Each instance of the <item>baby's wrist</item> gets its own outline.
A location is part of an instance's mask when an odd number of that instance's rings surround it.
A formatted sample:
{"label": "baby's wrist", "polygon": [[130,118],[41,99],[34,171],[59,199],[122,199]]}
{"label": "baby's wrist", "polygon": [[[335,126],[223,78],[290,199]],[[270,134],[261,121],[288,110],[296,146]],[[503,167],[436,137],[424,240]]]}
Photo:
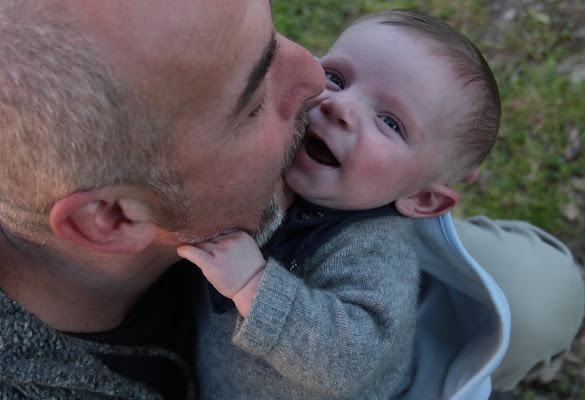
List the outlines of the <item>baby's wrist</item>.
{"label": "baby's wrist", "polygon": [[245,286],[232,297],[232,299],[241,315],[244,317],[246,317],[254,299],[258,291],[261,279],[265,269],[265,266],[257,271],[255,275],[251,278]]}

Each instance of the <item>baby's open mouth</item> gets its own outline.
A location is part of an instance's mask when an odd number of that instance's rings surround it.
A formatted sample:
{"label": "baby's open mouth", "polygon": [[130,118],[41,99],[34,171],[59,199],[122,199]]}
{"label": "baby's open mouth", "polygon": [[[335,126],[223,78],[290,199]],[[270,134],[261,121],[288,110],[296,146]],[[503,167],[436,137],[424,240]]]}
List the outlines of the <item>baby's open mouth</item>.
{"label": "baby's open mouth", "polygon": [[324,142],[314,136],[309,136],[305,144],[306,151],[309,156],[319,163],[329,166],[338,167],[341,165]]}

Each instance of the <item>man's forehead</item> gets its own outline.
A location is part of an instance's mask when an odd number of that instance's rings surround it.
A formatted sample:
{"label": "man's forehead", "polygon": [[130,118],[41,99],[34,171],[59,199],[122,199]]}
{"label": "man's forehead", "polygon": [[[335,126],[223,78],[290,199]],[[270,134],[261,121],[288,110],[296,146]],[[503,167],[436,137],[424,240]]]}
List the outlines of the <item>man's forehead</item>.
{"label": "man's forehead", "polygon": [[97,2],[90,0],[65,0],[71,4],[74,11],[78,14],[82,27],[110,57],[114,57],[116,64],[137,64],[147,67],[152,63],[192,62],[199,59],[205,62],[221,58],[224,63],[231,64],[238,62],[239,53],[236,48],[246,43],[236,44],[243,39],[243,21],[247,12],[246,1],[208,0],[108,0]]}
{"label": "man's forehead", "polygon": [[[83,30],[95,41],[108,60],[115,74],[125,80],[149,87],[172,102],[181,100],[186,108],[190,99],[181,96],[205,98],[190,107],[215,108],[218,104],[235,109],[239,98],[241,104],[250,98],[250,89],[254,90],[263,77],[250,83],[255,71],[265,74],[262,61],[269,46],[274,40],[274,30],[271,20],[269,2],[260,0],[107,0],[98,2],[91,0],[63,0],[70,3],[77,14]],[[223,101],[217,97],[224,94]],[[170,99],[176,95],[177,100]],[[258,78],[257,72],[253,78]]]}
{"label": "man's forehead", "polygon": [[[172,50],[174,46],[184,43],[185,39],[190,38],[194,45],[222,27],[223,23],[233,23],[237,15],[222,12],[221,0],[214,3],[209,0],[188,1],[184,0],[123,0],[106,0],[97,2],[92,0],[66,0],[72,5],[72,9],[77,13],[84,29],[99,41],[116,44],[133,53],[148,52],[155,48],[159,53]],[[212,28],[217,25],[217,29]]]}

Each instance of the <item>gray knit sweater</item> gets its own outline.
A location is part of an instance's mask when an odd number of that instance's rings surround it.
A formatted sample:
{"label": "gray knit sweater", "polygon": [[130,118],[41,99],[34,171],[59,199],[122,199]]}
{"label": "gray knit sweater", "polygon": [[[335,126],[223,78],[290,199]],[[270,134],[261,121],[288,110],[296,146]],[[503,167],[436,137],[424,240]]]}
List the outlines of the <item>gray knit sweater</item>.
{"label": "gray knit sweater", "polygon": [[245,320],[233,310],[221,315],[212,313],[209,305],[200,308],[197,362],[200,389],[203,399],[288,399],[389,399],[406,372],[411,354],[415,324],[419,281],[418,263],[412,243],[412,220],[399,216],[368,219],[349,224],[328,241],[291,273],[273,259],[269,261],[253,304]]}
{"label": "gray knit sweater", "polygon": [[91,400],[134,399],[139,400],[162,399],[159,395],[145,386],[130,380],[110,370],[99,361],[96,354],[125,354],[143,357],[165,357],[171,359],[176,358],[173,354],[158,348],[115,346],[100,344],[70,337],[54,330],[26,311],[16,302],[8,298],[0,290],[0,399],[38,399]]}

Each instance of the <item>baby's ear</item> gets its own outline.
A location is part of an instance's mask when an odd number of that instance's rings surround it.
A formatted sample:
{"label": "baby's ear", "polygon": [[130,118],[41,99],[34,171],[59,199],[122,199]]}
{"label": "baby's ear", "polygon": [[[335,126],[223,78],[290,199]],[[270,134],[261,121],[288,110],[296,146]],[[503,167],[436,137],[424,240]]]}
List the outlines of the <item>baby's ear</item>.
{"label": "baby's ear", "polygon": [[415,218],[423,218],[440,216],[451,210],[458,202],[459,198],[457,192],[448,186],[441,184],[434,184],[413,195],[397,199],[394,204],[398,212],[408,217]]}

